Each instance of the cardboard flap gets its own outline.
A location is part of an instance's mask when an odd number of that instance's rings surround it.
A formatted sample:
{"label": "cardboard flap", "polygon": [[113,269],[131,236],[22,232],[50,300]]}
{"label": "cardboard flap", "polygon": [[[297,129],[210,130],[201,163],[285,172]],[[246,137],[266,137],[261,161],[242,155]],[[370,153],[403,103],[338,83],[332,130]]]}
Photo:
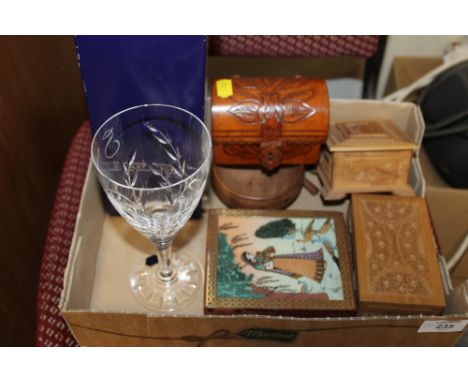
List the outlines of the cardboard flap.
{"label": "cardboard flap", "polygon": [[[355,117],[359,116],[359,120],[392,120],[400,129],[404,131],[411,141],[419,146],[424,135],[425,125],[419,107],[409,102],[401,102],[397,103],[393,102],[373,100],[361,100],[358,102],[351,100],[332,99],[330,102],[330,125],[340,122],[344,122],[358,119]],[[355,110],[359,104],[359,111]]]}
{"label": "cardboard flap", "polygon": [[337,123],[330,131],[329,137],[327,141],[327,145],[330,151],[382,151],[405,150],[416,150],[419,146],[410,140],[408,136],[390,120],[382,121],[353,121]]}
{"label": "cardboard flap", "polygon": [[93,292],[94,282],[96,267],[96,260],[101,242],[102,224],[105,215],[106,215],[101,201],[98,181],[90,161],[87,176],[84,185],[75,227],[74,236],[70,249],[69,259],[65,273],[64,280],[64,287],[61,298],[60,305],[62,310],[75,309],[85,309],[89,308]]}

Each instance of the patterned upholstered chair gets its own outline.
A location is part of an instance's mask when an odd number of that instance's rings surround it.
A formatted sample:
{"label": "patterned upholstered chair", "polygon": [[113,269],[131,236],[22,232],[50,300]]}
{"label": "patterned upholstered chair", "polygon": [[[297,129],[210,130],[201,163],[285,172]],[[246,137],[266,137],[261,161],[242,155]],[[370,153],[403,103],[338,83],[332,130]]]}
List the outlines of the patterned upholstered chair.
{"label": "patterned upholstered chair", "polygon": [[41,267],[37,299],[36,316],[37,323],[36,334],[36,346],[76,346],[76,342],[61,315],[58,306],[63,285],[64,272],[66,267],[82,190],[89,162],[90,154],[91,133],[89,123],[86,122],[79,128],[70,145],[62,170],[49,225]]}
{"label": "patterned upholstered chair", "polygon": [[211,55],[232,56],[262,56],[285,57],[318,57],[355,56],[369,58],[376,53],[379,41],[379,36],[307,36],[275,36],[261,35],[253,36],[230,35],[226,36],[211,36],[209,40],[209,50]]}

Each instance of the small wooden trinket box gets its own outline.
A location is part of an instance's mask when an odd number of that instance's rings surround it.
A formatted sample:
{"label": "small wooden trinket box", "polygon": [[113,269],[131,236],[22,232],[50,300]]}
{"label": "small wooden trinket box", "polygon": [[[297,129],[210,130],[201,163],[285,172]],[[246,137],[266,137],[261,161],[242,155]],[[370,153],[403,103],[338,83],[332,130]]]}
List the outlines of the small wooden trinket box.
{"label": "small wooden trinket box", "polygon": [[322,195],[325,200],[338,200],[344,198],[348,193],[391,192],[398,195],[407,196],[413,196],[414,192],[408,181],[411,159],[418,145],[414,143],[392,121],[353,121],[338,123],[331,127],[326,145],[327,149],[323,150],[317,170],[320,179],[323,184]]}
{"label": "small wooden trinket box", "polygon": [[214,147],[213,169],[212,173],[213,186],[219,198],[228,206],[239,208],[276,209],[283,208],[293,201],[302,187],[304,176],[304,165],[317,163],[319,157],[321,145],[327,139],[329,119],[329,103],[327,87],[324,80],[305,78],[230,78],[215,81],[212,89],[211,122]]}
{"label": "small wooden trinket box", "polygon": [[208,237],[206,275],[205,312],[221,314],[248,313],[279,314],[293,316],[330,315],[338,315],[355,314],[356,308],[352,285],[351,261],[343,215],[337,212],[233,210],[210,210],[208,225]]}
{"label": "small wooden trinket box", "polygon": [[353,194],[352,199],[352,218],[355,253],[355,265],[357,270],[359,297],[359,312],[363,314],[440,314],[445,307],[445,298],[437,256],[436,246],[427,205],[425,198],[362,194]]}

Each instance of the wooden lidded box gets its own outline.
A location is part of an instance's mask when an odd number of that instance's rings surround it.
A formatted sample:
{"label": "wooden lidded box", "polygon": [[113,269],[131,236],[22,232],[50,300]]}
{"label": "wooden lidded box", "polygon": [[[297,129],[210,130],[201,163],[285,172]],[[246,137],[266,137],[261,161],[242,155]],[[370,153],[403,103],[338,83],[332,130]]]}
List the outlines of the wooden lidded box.
{"label": "wooden lidded box", "polygon": [[441,314],[445,306],[445,296],[441,278],[436,245],[427,204],[424,198],[366,194],[353,194],[352,199],[352,218],[359,297],[359,312],[365,314]]}
{"label": "wooden lidded box", "polygon": [[330,132],[327,142],[327,149],[322,152],[318,169],[318,174],[323,184],[322,195],[325,200],[336,200],[344,198],[348,193],[383,192],[392,192],[398,195],[409,196],[414,195],[413,189],[409,184],[408,179],[411,161],[414,152],[418,149],[418,145],[410,140],[408,136],[390,120],[374,121],[353,121],[337,123],[330,128]]}
{"label": "wooden lidded box", "polygon": [[329,114],[328,90],[323,80],[296,77],[298,78],[240,78],[222,79],[215,81],[212,90],[211,123],[214,148],[213,171],[213,183],[215,190],[222,201],[231,207],[254,208],[282,208],[291,202],[301,189],[303,182],[303,165],[318,163],[321,144],[325,142],[328,134]]}

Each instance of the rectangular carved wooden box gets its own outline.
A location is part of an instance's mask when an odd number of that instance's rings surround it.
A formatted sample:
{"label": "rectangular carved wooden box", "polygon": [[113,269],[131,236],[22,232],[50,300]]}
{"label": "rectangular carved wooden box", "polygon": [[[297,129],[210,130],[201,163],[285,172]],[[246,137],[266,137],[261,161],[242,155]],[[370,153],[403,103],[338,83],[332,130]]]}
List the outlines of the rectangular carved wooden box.
{"label": "rectangular carved wooden box", "polygon": [[270,170],[282,165],[315,164],[318,160],[321,145],[327,139],[329,119],[329,104],[327,87],[323,80],[304,78],[234,78],[215,81],[212,90],[212,133],[214,145],[214,163],[220,165],[259,165]]}
{"label": "rectangular carved wooden box", "polygon": [[355,253],[355,261],[357,272],[359,296],[359,312],[366,314],[440,314],[445,306],[445,297],[437,257],[438,255],[427,205],[425,198],[415,197],[405,197],[384,195],[354,194],[352,198],[352,217]]}
{"label": "rectangular carved wooden box", "polygon": [[352,121],[338,123],[330,128],[330,132],[327,142],[327,149],[322,152],[318,169],[318,174],[323,184],[322,193],[325,200],[335,200],[344,198],[347,194],[357,192],[392,192],[399,195],[409,196],[414,194],[413,190],[408,183],[409,170],[413,152],[419,147],[414,143],[391,121]]}

